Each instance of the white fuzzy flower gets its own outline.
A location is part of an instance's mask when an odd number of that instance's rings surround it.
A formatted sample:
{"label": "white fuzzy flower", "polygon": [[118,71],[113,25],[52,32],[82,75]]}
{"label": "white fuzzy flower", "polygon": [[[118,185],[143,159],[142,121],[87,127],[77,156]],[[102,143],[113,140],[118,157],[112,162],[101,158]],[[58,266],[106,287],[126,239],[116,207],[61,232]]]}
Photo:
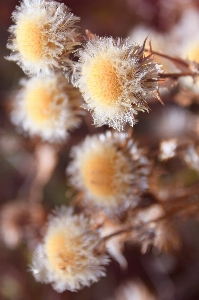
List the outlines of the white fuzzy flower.
{"label": "white fuzzy flower", "polygon": [[135,123],[135,116],[138,111],[148,111],[147,99],[155,97],[158,89],[157,76],[158,78],[159,67],[151,55],[149,58],[144,57],[144,44],[142,47],[135,44],[129,44],[125,41],[119,39],[115,40],[112,38],[101,38],[97,37],[88,41],[83,50],[79,50],[79,60],[75,67],[73,82],[80,90],[86,103],[83,107],[91,111],[96,126],[108,125],[119,131],[123,129],[126,123],[130,123],[132,127]]}
{"label": "white fuzzy flower", "polygon": [[54,289],[60,292],[67,290],[75,291],[85,286],[88,286],[94,282],[98,281],[101,276],[105,276],[105,270],[104,266],[108,261],[106,256],[97,252],[96,246],[99,241],[99,237],[97,233],[91,232],[88,221],[81,215],[79,216],[72,215],[72,209],[63,208],[57,211],[55,216],[51,216],[48,224],[47,231],[42,244],[38,246],[33,259],[32,270],[36,280],[47,283],[51,283]]}
{"label": "white fuzzy flower", "polygon": [[122,133],[111,133],[109,130],[107,133],[86,138],[82,144],[73,148],[72,153],[73,160],[67,170],[69,175],[71,175],[71,182],[74,187],[85,193],[85,201],[89,201],[94,205],[103,207],[109,210],[119,207],[127,208],[131,204],[135,204],[138,199],[138,194],[148,189],[147,179],[151,170],[151,165],[147,158],[143,154],[143,150],[138,148],[136,143],[132,140],[127,140],[127,135]]}
{"label": "white fuzzy flower", "polygon": [[40,135],[44,140],[52,142],[53,141],[59,142],[65,139],[68,135],[68,131],[79,125],[80,119],[78,108],[80,104],[80,93],[68,83],[63,75],[54,75],[54,77],[43,77],[45,76],[34,77],[28,80],[25,79],[21,81],[22,88],[18,93],[16,97],[13,110],[11,116],[12,121],[30,135]]}
{"label": "white fuzzy flower", "polygon": [[12,50],[12,53],[8,59],[17,62],[26,74],[31,75],[42,73],[49,74],[55,69],[60,69],[64,61],[68,60],[68,53],[72,51],[74,47],[78,44],[76,40],[78,35],[79,35],[74,24],[80,19],[73,15],[65,5],[55,1],[49,0],[22,0],[20,6],[17,7],[12,16],[15,25],[13,25],[8,29],[11,33],[7,47]]}

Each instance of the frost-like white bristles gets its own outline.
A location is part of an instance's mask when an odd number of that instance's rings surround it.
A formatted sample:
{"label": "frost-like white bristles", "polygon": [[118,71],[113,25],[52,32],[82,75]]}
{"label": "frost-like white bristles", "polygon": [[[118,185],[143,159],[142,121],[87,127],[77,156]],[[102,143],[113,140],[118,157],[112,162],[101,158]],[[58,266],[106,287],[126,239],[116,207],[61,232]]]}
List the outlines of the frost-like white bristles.
{"label": "frost-like white bristles", "polygon": [[121,208],[125,209],[130,205],[135,205],[140,193],[145,191],[148,187],[147,181],[151,168],[151,164],[147,158],[143,155],[143,150],[138,148],[136,144],[133,140],[129,140],[125,146],[122,145],[126,143],[127,135],[122,133],[111,133],[109,130],[107,133],[86,138],[84,142],[79,146],[74,147],[72,150],[72,156],[73,160],[67,170],[68,173],[71,177],[71,182],[74,187],[85,193],[84,201],[88,201],[92,204],[103,208],[109,210]]}
{"label": "frost-like white bristles", "polygon": [[58,74],[53,77],[43,77],[45,76],[34,77],[28,80],[25,79],[21,81],[22,88],[18,93],[16,97],[13,110],[11,114],[11,121],[30,135],[39,135],[44,140],[52,142],[60,142],[66,139],[70,130],[76,127],[80,124],[80,111],[78,108],[81,102],[81,95],[75,88],[68,83],[63,75]]}
{"label": "frost-like white bristles", "polygon": [[72,209],[62,208],[57,211],[55,216],[51,216],[48,224],[47,231],[42,244],[38,246],[33,258],[32,270],[36,280],[46,283],[51,283],[54,289],[59,292],[63,292],[65,290],[75,291],[85,286],[89,286],[93,283],[97,281],[100,277],[105,276],[105,270],[104,266],[108,263],[108,259],[106,255],[98,253],[95,248],[99,240],[98,234],[91,231],[89,226],[89,222],[82,215],[76,216],[72,214]]}
{"label": "frost-like white bristles", "polygon": [[68,61],[68,55],[74,48],[74,46],[78,45],[77,38],[79,34],[76,29],[75,23],[80,19],[73,15],[65,5],[51,0],[22,0],[20,6],[16,7],[16,11],[14,11],[12,17],[15,24],[8,29],[11,33],[7,47],[13,51],[7,59],[14,61],[16,61],[26,74],[33,75],[41,73],[47,75],[51,74],[54,69],[59,69],[62,67],[62,63]]}
{"label": "frost-like white bristles", "polygon": [[157,79],[160,68],[152,57],[144,58],[144,48],[134,44],[128,44],[126,39],[124,42],[119,39],[115,40],[112,38],[101,38],[97,37],[88,41],[83,50],[78,51],[79,61],[76,63],[73,78],[74,83],[80,90],[86,103],[82,106],[86,109],[90,110],[93,116],[95,126],[108,125],[119,131],[123,129],[127,122],[132,126],[136,123],[135,118],[137,111],[148,111],[147,100],[154,96],[158,89]]}

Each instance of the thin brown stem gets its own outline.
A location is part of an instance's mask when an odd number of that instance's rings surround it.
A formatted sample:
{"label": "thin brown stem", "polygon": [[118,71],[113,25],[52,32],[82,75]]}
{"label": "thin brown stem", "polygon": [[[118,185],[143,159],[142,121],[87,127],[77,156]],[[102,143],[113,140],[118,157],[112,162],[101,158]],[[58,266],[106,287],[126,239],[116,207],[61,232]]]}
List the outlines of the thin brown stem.
{"label": "thin brown stem", "polygon": [[[188,68],[189,67],[189,63],[184,60],[180,58],[170,56],[166,54],[161,53],[153,50],[151,50],[151,54],[157,55],[163,57],[172,61],[178,64],[182,64],[181,65]],[[147,48],[146,50],[148,51]]]}
{"label": "thin brown stem", "polygon": [[134,230],[138,230],[154,222],[157,222],[163,220],[168,217],[171,217],[178,214],[183,212],[189,208],[194,207],[195,207],[196,202],[199,202],[199,200],[197,201],[192,201],[194,202],[185,203],[188,205],[181,207],[183,206],[179,204],[178,206],[172,208],[172,210],[167,210],[165,214],[155,219],[150,220],[149,222],[133,226],[130,226],[117,231],[107,236],[104,236],[99,242],[99,244],[103,243],[110,239],[122,234],[128,233]]}
{"label": "thin brown stem", "polygon": [[175,79],[185,76],[193,76],[191,77],[198,76],[199,74],[199,73],[193,72],[183,72],[181,73],[161,73],[157,76],[159,76],[159,78],[163,78],[163,79],[167,78],[171,78]]}
{"label": "thin brown stem", "polygon": [[137,225],[138,226],[133,226],[123,229],[117,231],[107,236],[103,237],[100,241],[101,242],[105,242],[105,241],[118,235],[126,233],[135,229],[139,229],[141,227]]}

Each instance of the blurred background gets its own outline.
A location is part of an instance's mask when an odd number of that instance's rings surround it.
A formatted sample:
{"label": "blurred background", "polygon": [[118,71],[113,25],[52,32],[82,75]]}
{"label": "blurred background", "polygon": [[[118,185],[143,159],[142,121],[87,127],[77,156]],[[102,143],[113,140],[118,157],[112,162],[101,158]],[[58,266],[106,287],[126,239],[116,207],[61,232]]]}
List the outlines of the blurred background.
{"label": "blurred background", "polygon": [[[59,294],[53,290],[51,286],[35,282],[28,266],[31,262],[32,250],[42,234],[41,229],[45,222],[48,212],[56,206],[69,203],[72,196],[72,192],[66,182],[65,173],[70,148],[84,137],[87,133],[102,132],[107,128],[97,129],[90,125],[92,121],[88,116],[85,123],[73,133],[67,143],[61,146],[54,145],[53,149],[46,143],[41,143],[38,138],[30,138],[19,133],[10,121],[9,114],[13,95],[18,86],[18,80],[25,75],[17,65],[4,59],[9,54],[6,45],[9,34],[7,30],[12,23],[11,14],[19,2],[14,0],[2,0],[0,4],[0,104],[0,215],[1,219],[0,264],[0,300],[94,300],[115,299],[114,295],[116,288],[127,281],[133,281],[138,279],[153,293],[157,295],[156,299],[167,300],[199,300],[199,228],[197,220],[189,220],[179,227],[182,246],[178,253],[163,254],[156,254],[152,252],[142,255],[138,246],[127,246],[124,253],[129,265],[127,271],[122,271],[118,263],[114,261],[108,266],[107,276],[95,284],[76,293],[66,292]],[[67,0],[63,1],[74,14],[81,17],[80,25],[82,33],[87,29],[100,36],[127,37],[132,37],[134,29],[138,26],[143,26],[169,38],[170,33],[180,21],[183,14],[190,8],[199,14],[199,1],[183,0],[105,0]],[[151,113],[140,114],[139,121],[134,133],[140,145],[147,146],[150,140],[150,148],[155,148],[161,138],[169,138],[180,134],[186,127],[183,110],[168,98],[164,108],[160,103],[151,104]],[[193,177],[198,179],[198,174],[190,171],[188,175],[182,171],[177,175],[185,181],[191,181]],[[131,300],[146,300],[150,297],[141,292]],[[39,198],[37,203],[29,201],[28,206],[26,201],[29,196]],[[167,43],[168,53],[173,51],[172,44]],[[45,160],[48,165],[48,169],[44,164]],[[178,132],[177,125],[181,126]]]}

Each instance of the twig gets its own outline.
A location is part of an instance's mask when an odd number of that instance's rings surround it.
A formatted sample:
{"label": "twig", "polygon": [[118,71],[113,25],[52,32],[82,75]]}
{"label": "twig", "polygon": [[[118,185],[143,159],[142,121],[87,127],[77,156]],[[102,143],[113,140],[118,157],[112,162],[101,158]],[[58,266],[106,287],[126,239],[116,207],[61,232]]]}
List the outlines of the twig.
{"label": "twig", "polygon": [[199,74],[199,73],[193,72],[185,72],[181,73],[161,73],[157,76],[160,78],[164,78],[162,79],[167,78],[172,78],[176,79],[184,76],[193,76],[191,77],[198,76]]}
{"label": "twig", "polygon": [[128,233],[134,230],[140,230],[138,229],[145,227],[143,226],[148,226],[148,224],[149,224],[163,220],[168,217],[171,217],[178,214],[178,213],[182,213],[183,211],[188,209],[188,207],[191,208],[189,207],[195,206],[196,202],[199,202],[199,198],[198,200],[187,204],[185,207],[180,206],[180,205],[176,207],[173,207],[172,210],[167,210],[164,215],[157,218],[151,220],[146,223],[144,223],[141,225],[131,226],[117,231],[107,236],[104,236],[99,242],[99,244],[103,243],[112,238],[121,234]]}

